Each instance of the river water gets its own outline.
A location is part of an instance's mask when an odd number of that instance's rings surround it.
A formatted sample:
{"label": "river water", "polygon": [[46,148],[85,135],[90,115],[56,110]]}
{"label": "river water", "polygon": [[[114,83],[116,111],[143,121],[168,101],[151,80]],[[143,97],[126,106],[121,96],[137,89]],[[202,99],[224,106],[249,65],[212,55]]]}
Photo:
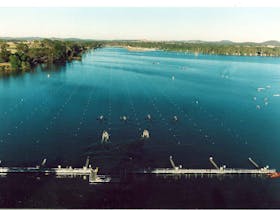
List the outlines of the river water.
{"label": "river water", "polygon": [[[57,165],[79,167],[83,165],[87,156],[91,158],[91,165],[99,167],[101,174],[110,174],[119,181],[109,184],[89,185],[87,181],[80,178],[68,179],[19,175],[0,178],[0,207],[118,208],[280,208],[280,180],[246,176],[232,177],[173,177],[134,175],[129,172],[140,169],[170,167],[169,156],[172,155],[175,163],[186,168],[211,168],[208,158],[212,155],[218,164],[232,168],[253,168],[248,161],[248,157],[252,157],[261,167],[268,165],[272,168],[280,169],[279,149],[280,125],[280,62],[278,58],[201,55],[159,51],[147,52],[134,52],[121,48],[102,48],[85,54],[82,61],[75,61],[61,66],[39,67],[34,72],[0,78],[0,158],[2,166],[34,166],[40,163],[43,158],[47,158],[47,166],[52,167]],[[101,146],[101,135],[104,130],[110,134],[110,143]],[[150,139],[143,140],[139,138],[145,128],[150,132]],[[120,116],[127,116],[127,121],[120,120]],[[97,120],[102,115],[104,120]],[[149,113],[151,120],[146,119]]]}

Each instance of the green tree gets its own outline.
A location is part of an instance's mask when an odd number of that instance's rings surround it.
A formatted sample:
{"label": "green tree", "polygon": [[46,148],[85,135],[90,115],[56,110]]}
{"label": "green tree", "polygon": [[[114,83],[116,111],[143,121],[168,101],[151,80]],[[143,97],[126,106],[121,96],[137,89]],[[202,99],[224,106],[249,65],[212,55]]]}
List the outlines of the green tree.
{"label": "green tree", "polygon": [[7,50],[8,46],[6,43],[3,43],[0,48],[0,61],[4,62],[8,62],[9,60],[9,56],[12,54]]}
{"label": "green tree", "polygon": [[17,48],[17,52],[21,54],[27,54],[29,50],[29,48],[27,44],[22,43],[18,43],[16,47]]}
{"label": "green tree", "polygon": [[27,71],[31,69],[31,64],[30,63],[26,61],[22,61],[21,64],[20,69],[23,71]]}
{"label": "green tree", "polygon": [[11,69],[14,70],[20,70],[21,68],[21,61],[18,55],[19,54],[14,54],[13,56],[12,54],[9,58],[9,61],[11,65]]}

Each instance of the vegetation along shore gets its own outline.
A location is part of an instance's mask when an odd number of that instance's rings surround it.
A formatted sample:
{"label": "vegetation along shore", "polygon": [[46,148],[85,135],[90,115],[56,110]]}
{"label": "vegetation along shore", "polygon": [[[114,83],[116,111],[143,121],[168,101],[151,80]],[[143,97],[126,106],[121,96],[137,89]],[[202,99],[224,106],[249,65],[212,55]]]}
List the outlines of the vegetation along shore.
{"label": "vegetation along shore", "polygon": [[22,72],[31,70],[35,66],[39,64],[49,64],[64,63],[67,61],[76,60],[80,60],[83,52],[87,51],[89,49],[99,48],[102,44],[100,42],[92,41],[80,41],[82,40],[74,41],[54,40],[46,39],[41,40],[4,40],[0,41],[0,73]]}
{"label": "vegetation along shore", "polygon": [[157,50],[181,52],[199,54],[227,55],[244,56],[263,56],[280,57],[280,42],[276,41],[270,41],[259,43],[249,42],[239,43],[228,41],[213,42],[195,41],[142,41],[144,40],[126,41],[117,40],[105,41],[88,40],[72,39],[68,40],[58,39],[2,39],[0,42],[0,73],[22,72],[31,70],[35,66],[39,64],[49,64],[64,63],[67,61],[76,60],[80,60],[83,53],[90,49],[94,49],[106,46],[123,47],[131,51],[150,51]]}
{"label": "vegetation along shore", "polygon": [[207,42],[196,40],[198,41],[160,41],[156,42],[148,41],[109,41],[104,43],[110,46],[121,46],[127,48],[140,50],[141,48],[145,50],[150,49],[155,49],[167,51],[184,52],[198,54],[228,55],[245,56],[280,56],[280,42],[276,41],[269,41],[260,43],[248,42],[239,43],[228,41],[211,42]]}

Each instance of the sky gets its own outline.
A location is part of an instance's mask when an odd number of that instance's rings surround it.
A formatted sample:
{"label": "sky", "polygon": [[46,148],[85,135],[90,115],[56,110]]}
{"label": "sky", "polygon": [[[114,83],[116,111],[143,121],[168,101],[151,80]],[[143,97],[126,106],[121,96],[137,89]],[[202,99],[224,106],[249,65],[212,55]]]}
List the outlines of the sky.
{"label": "sky", "polygon": [[280,29],[279,25],[280,17],[280,8],[246,8],[242,7],[222,8],[192,8],[188,7],[184,8],[154,8],[150,7],[134,8],[105,7],[85,8],[2,8],[0,10],[0,37],[44,37],[98,39],[130,39],[153,40],[198,40],[211,41],[228,40],[240,42],[249,41],[260,42],[270,40],[280,40]]}

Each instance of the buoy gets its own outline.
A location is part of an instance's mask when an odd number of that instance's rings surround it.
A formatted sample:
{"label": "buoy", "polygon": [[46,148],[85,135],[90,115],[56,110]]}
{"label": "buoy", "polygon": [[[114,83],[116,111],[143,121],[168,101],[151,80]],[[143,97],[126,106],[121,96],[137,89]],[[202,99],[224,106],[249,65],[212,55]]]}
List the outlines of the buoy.
{"label": "buoy", "polygon": [[120,119],[120,120],[125,121],[127,121],[127,117],[124,115],[125,116],[121,116]]}
{"label": "buoy", "polygon": [[150,138],[149,131],[145,129],[142,134],[141,137],[145,139],[146,139]]}
{"label": "buoy", "polygon": [[109,140],[109,136],[110,136],[108,132],[107,131],[103,131],[102,136],[101,143],[107,143]]}
{"label": "buoy", "polygon": [[50,78],[50,74],[48,74],[47,77]]}
{"label": "buoy", "polygon": [[176,77],[172,76],[172,80],[175,80],[175,78]]}

